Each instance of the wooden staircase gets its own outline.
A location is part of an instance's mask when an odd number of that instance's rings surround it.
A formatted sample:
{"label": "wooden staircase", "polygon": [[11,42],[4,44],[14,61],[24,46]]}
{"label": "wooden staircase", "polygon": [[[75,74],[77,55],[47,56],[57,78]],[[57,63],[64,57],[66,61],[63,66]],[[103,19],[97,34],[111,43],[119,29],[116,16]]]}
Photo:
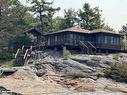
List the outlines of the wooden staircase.
{"label": "wooden staircase", "polygon": [[96,48],[91,42],[87,41],[83,42],[84,41],[79,41],[80,46],[82,51],[82,53],[89,54],[96,54]]}
{"label": "wooden staircase", "polygon": [[33,48],[32,45],[29,49],[25,49],[23,45],[21,50],[20,48],[19,48],[16,53],[15,56],[15,65],[18,66],[22,66],[26,64],[28,60],[31,55],[32,49]]}

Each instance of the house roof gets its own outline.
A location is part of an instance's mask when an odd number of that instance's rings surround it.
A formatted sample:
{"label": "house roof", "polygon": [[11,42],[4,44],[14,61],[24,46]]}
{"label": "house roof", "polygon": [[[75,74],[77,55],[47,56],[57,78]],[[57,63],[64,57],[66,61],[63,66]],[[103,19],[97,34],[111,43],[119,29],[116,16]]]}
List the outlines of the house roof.
{"label": "house roof", "polygon": [[65,32],[70,32],[83,33],[89,34],[98,33],[105,33],[117,35],[121,35],[119,33],[115,32],[102,29],[89,30],[83,29],[76,27],[72,27],[70,28],[69,28],[62,30],[50,33],[46,34],[47,35],[55,34]]}
{"label": "house roof", "polygon": [[46,34],[47,35],[60,33],[70,31],[68,32],[72,32],[85,33],[90,33],[90,31],[89,30],[83,29],[76,27],[73,27],[69,28],[62,30],[50,33]]}
{"label": "house roof", "polygon": [[106,33],[112,34],[121,35],[117,32],[115,32],[103,29],[94,29],[96,30],[92,30],[91,33],[101,33],[99,32]]}

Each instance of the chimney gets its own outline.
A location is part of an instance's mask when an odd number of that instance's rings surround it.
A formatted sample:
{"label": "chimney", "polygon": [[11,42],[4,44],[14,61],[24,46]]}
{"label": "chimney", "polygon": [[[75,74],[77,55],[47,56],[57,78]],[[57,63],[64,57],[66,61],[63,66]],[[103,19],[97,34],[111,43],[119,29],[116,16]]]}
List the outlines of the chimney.
{"label": "chimney", "polygon": [[77,25],[76,26],[77,28],[81,28],[81,21],[78,17],[77,20]]}

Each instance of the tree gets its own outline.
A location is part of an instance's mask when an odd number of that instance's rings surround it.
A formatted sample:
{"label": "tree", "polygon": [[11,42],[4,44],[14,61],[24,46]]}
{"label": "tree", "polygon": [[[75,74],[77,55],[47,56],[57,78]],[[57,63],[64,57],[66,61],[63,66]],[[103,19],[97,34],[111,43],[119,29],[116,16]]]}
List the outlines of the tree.
{"label": "tree", "polygon": [[28,29],[28,28],[33,26],[32,22],[33,23],[35,23],[35,20],[32,15],[28,12],[28,8],[20,3],[18,0],[0,0],[0,35],[1,33],[0,38],[0,48],[5,47],[7,47],[9,43],[9,41],[17,35],[22,33],[24,31]]}
{"label": "tree", "polygon": [[98,7],[96,7],[92,9],[88,3],[85,3],[83,7],[83,10],[80,10],[78,16],[79,14],[79,17],[81,20],[82,21],[81,26],[82,28],[91,30],[96,29],[98,29],[102,27],[103,25],[103,21],[101,19],[101,13],[100,15],[101,9],[100,11]]}
{"label": "tree", "polygon": [[[51,27],[52,29],[52,18],[55,12],[61,9],[59,7],[57,8],[53,8],[52,6],[53,2],[48,2],[45,0],[28,0],[26,1],[30,2],[31,6],[32,5],[30,9],[31,9],[31,10],[36,16],[39,20],[39,24],[38,25],[39,28],[42,32],[43,35],[45,32],[48,32],[52,30]],[[51,20],[51,24],[50,22]]]}
{"label": "tree", "polygon": [[127,40],[127,24],[121,27],[123,28],[120,30],[120,34],[122,34],[122,38]]}
{"label": "tree", "polygon": [[63,17],[59,17],[59,16],[53,19],[53,29],[54,27],[53,31],[57,31],[65,29],[66,27],[65,19]]}
{"label": "tree", "polygon": [[54,31],[56,31],[68,28],[73,27],[75,23],[77,18],[76,19],[77,15],[77,11],[76,13],[74,9],[67,9],[69,10],[64,10],[64,17],[57,17],[53,19],[53,25]]}
{"label": "tree", "polygon": [[19,47],[20,49],[23,45],[27,46],[30,46],[32,43],[32,39],[29,35],[25,34],[20,34],[22,35],[17,35],[10,43],[12,44],[9,46],[13,48],[13,51],[16,51]]}
{"label": "tree", "polygon": [[103,29],[111,31],[114,31],[114,29],[107,25],[105,25],[104,24]]}
{"label": "tree", "polygon": [[64,14],[65,24],[66,25],[65,28],[68,28],[74,26],[74,24],[76,20],[77,12],[76,13],[74,9],[67,9],[69,10],[64,10]]}

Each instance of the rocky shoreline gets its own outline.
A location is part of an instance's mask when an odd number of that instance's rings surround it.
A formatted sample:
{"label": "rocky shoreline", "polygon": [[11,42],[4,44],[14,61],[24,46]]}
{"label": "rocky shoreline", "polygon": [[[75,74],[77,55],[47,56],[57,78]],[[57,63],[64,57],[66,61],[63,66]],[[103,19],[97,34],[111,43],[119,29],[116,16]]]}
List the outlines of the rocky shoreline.
{"label": "rocky shoreline", "polygon": [[[10,92],[4,92],[0,90],[0,95],[6,95],[4,94],[11,95],[126,95],[127,93],[127,85],[126,83],[122,83],[116,82],[110,79],[106,79],[103,72],[101,71],[105,68],[110,67],[110,65],[114,62],[119,60],[116,60],[111,57],[113,56],[104,56],[82,55],[74,55],[69,58],[70,59],[64,60],[61,58],[55,58],[52,56],[48,56],[45,58],[36,60],[34,64],[29,64],[26,66],[19,67],[5,68],[1,68],[0,70],[12,72],[12,73],[8,75],[8,74],[0,78],[0,86],[8,90],[8,88]],[[48,94],[50,93],[55,93],[53,94]],[[22,93],[20,94],[17,93]]]}

